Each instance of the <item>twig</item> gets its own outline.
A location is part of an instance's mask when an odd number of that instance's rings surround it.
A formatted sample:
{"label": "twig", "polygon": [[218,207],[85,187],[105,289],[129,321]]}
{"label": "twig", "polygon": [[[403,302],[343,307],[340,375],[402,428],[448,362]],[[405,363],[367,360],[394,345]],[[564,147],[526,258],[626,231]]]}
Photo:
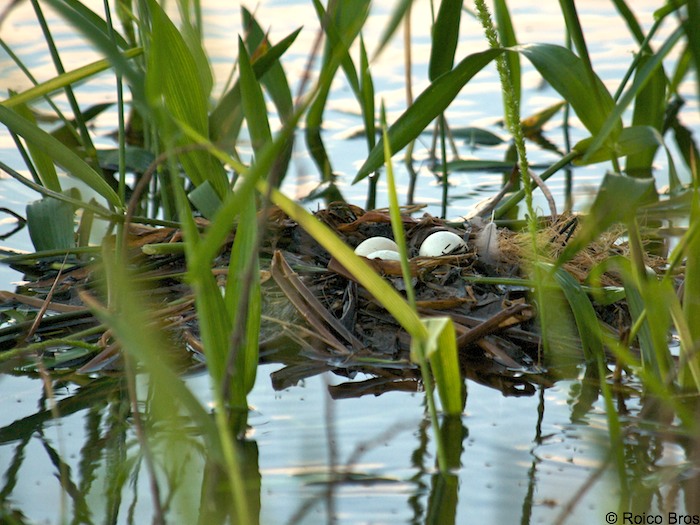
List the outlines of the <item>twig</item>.
{"label": "twig", "polygon": [[558,217],[555,201],[549,189],[541,178],[531,170],[528,170],[530,176],[540,189],[544,195],[548,203],[550,209],[550,213],[553,219],[554,218]]}
{"label": "twig", "polygon": [[29,341],[37,331],[46,312],[49,308],[54,291],[62,275],[62,272],[66,262],[68,255],[66,253],[52,285],[44,300],[42,305],[35,318],[25,338],[25,342],[29,342]]}

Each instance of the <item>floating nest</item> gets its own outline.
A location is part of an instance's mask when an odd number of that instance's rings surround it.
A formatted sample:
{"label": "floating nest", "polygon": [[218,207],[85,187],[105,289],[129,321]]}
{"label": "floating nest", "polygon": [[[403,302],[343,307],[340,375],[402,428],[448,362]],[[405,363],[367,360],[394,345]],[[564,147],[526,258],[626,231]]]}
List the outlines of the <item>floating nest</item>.
{"label": "floating nest", "polygon": [[[260,361],[286,364],[271,376],[275,388],[282,389],[312,375],[329,370],[354,380],[330,388],[333,397],[346,397],[420,388],[419,371],[409,358],[410,337],[366,290],[353,280],[343,266],[282,211],[273,207],[266,212],[267,229],[261,247],[262,322],[260,336]],[[494,228],[480,222],[450,223],[428,215],[413,219],[408,208],[403,218],[417,307],[421,316],[450,316],[456,328],[462,374],[510,395],[531,395],[538,384],[550,384],[552,376],[540,355],[541,339],[527,281],[514,280],[523,277],[532,244],[529,235],[499,228],[490,244],[483,241],[484,228]],[[39,361],[47,368],[82,374],[106,374],[120,368],[119,345],[83,303],[84,294],[100,295],[102,276],[92,261],[64,258],[36,260],[14,266],[25,273],[26,281],[13,292],[0,292],[4,324],[0,331],[0,358],[15,371],[34,371]],[[183,282],[185,260],[182,254],[148,255],[147,245],[176,242],[182,238],[180,230],[132,225],[129,232],[130,260],[143,284],[138,286],[173,342],[173,354],[182,358],[184,368],[202,366],[204,359],[191,289]],[[343,203],[334,203],[314,214],[352,247],[373,236],[393,237],[388,211],[368,211]],[[611,255],[626,254],[620,231],[611,231],[567,264],[565,270],[582,283],[593,266]],[[428,234],[442,230],[452,231],[467,241],[467,252],[436,257],[418,257],[419,247]],[[578,219],[572,216],[546,221],[539,233],[538,243],[554,258],[575,231]],[[596,305],[599,317],[619,332],[629,327],[629,316],[623,301],[606,306]],[[374,259],[368,262],[399,291],[406,289],[399,262]],[[213,270],[223,285],[230,252],[230,242],[216,259]],[[566,344],[580,364],[582,357],[577,341],[569,340]],[[619,286],[615,275],[603,275],[605,286]],[[659,268],[664,260],[648,256],[647,265]]]}

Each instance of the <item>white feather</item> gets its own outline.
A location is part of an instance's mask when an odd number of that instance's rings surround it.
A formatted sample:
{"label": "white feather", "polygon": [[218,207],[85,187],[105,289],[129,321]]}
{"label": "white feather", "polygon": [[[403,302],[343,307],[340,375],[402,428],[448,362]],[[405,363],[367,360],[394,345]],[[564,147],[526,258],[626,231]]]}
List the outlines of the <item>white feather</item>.
{"label": "white feather", "polygon": [[475,245],[478,256],[487,264],[494,264],[501,260],[501,254],[499,244],[499,236],[497,227],[494,222],[489,222],[477,233],[475,241]]}

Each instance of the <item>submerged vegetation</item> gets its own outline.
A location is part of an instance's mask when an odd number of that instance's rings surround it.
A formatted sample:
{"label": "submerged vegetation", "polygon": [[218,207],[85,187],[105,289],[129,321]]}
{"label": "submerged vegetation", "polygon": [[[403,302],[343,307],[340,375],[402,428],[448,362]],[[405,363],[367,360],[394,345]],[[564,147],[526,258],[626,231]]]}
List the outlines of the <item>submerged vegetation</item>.
{"label": "submerged vegetation", "polygon": [[[380,394],[390,389],[424,391],[436,449],[437,488],[447,513],[456,494],[455,424],[465,408],[466,377],[495,385],[507,394],[533,393],[535,384],[548,385],[573,367],[582,370],[588,390],[577,410],[603,396],[612,446],[607,459],[618,469],[621,511],[631,508],[621,404],[615,402],[629,380],[638,381],[645,406],[659,406],[688,451],[687,468],[675,476],[689,476],[697,466],[698,438],[696,402],[700,387],[700,252],[697,147],[691,132],[683,123],[679,85],[698,74],[700,3],[672,0],[656,10],[652,27],[644,29],[624,0],[613,2],[639,46],[614,94],[601,79],[588,55],[585,34],[573,0],[559,1],[568,42],[519,44],[506,1],[484,2],[434,2],[428,85],[389,123],[372,77],[372,64],[402,27],[410,39],[411,1],[396,1],[379,41],[367,43],[363,31],[371,6],[369,0],[314,2],[319,34],[295,97],[283,60],[302,28],[273,43],[252,12],[242,7],[243,27],[230,80],[218,96],[203,39],[202,2],[141,0],[104,1],[103,11],[78,0],[29,0],[56,68],[56,77],[40,83],[4,40],[0,44],[35,87],[8,95],[0,104],[0,117],[26,164],[26,176],[0,160],[0,169],[41,196],[26,209],[26,224],[36,251],[26,254],[3,253],[3,261],[25,273],[27,283],[13,292],[2,292],[5,325],[0,328],[0,362],[5,369],[40,374],[50,400],[57,382],[87,374],[106,376],[116,371],[130,395],[127,406],[151,481],[155,522],[166,523],[175,504],[158,493],[163,477],[180,475],[169,467],[162,448],[177,452],[194,443],[206,460],[195,522],[256,523],[260,506],[259,473],[252,475],[247,400],[261,359],[318,364],[300,372],[291,365],[279,380],[290,383],[313,371],[365,372],[373,378],[336,395]],[[462,160],[450,146],[458,135],[484,146],[504,140],[482,128],[451,129],[446,116],[461,90],[491,63],[497,66],[504,99],[504,126],[513,140],[503,162]],[[353,180],[369,179],[366,210],[345,202],[322,131],[332,83],[342,75],[361,112],[368,152]],[[402,152],[410,173],[417,140],[434,125],[434,146],[427,154],[442,188],[442,217],[419,216],[414,178],[404,204],[397,193],[392,162]],[[504,172],[503,190],[466,220],[447,220],[450,173],[486,167]],[[593,165],[605,173],[586,214],[559,213],[545,181],[573,165]],[[590,137],[555,152],[559,159],[541,168],[528,163],[527,142],[547,144],[543,126],[559,113],[579,121]],[[315,195],[326,207],[313,214],[282,191],[294,149],[304,147],[320,172]],[[103,58],[67,72],[44,11],[49,8],[75,28]],[[521,60],[525,58],[563,99],[525,119],[521,110]],[[73,87],[109,70],[115,79],[114,103],[83,107]],[[90,121],[114,105],[119,117],[115,148],[96,149]],[[205,406],[178,376],[202,360],[207,363],[214,408]],[[461,18],[476,16],[485,30],[483,49],[457,57]],[[448,230],[467,241],[467,249],[419,256],[420,245],[431,232]],[[352,249],[372,235],[396,240],[396,261],[357,256]],[[148,374],[154,386],[152,414],[142,414],[136,384],[140,373]],[[188,435],[155,441],[154,420],[175,432],[186,419]],[[375,211],[378,180],[386,179],[389,208]],[[543,217],[533,199],[537,192],[544,194],[551,211]],[[673,216],[675,237],[670,253],[663,237]],[[82,182],[90,191],[71,189],[63,174]],[[58,94],[68,100],[69,116],[52,99]],[[665,157],[666,174],[654,169],[656,156]],[[44,126],[48,106],[55,127]],[[576,501],[560,517],[564,522]]]}

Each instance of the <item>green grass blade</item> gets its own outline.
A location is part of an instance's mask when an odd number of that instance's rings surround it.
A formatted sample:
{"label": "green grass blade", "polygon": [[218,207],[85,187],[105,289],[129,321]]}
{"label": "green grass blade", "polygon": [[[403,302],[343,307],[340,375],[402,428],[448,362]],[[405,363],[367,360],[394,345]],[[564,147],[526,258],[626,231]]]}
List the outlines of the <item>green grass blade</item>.
{"label": "green grass blade", "polygon": [[[61,185],[59,181],[55,166],[48,153],[31,141],[27,141],[26,145],[34,167],[42,185],[49,189],[57,192],[61,192]],[[22,117],[32,124],[36,125],[36,121],[32,112],[25,104],[21,104],[16,107],[15,111]]]}
{"label": "green grass blade", "polygon": [[[203,346],[206,357],[208,369],[218,396],[222,388],[222,383],[226,374],[226,366],[229,349],[229,340],[232,328],[232,320],[228,313],[222,293],[211,271],[211,264],[196,268],[188,264],[188,280],[191,284],[195,299],[195,303]],[[191,259],[188,255],[188,263]]]}
{"label": "green grass blade", "polygon": [[[126,56],[124,50],[116,46],[109,29],[104,20],[84,7],[82,3],[76,0],[42,0],[57,12],[84,35],[96,48],[104,54],[106,59],[111,63],[114,69],[126,79],[130,86],[134,103],[140,111],[146,111],[144,87],[144,76],[142,71],[132,65],[131,58]],[[125,41],[121,40],[124,48],[128,47]],[[117,37],[118,41],[122,37]]]}
{"label": "green grass blade", "polygon": [[[143,326],[150,313],[137,298],[132,279],[126,270],[127,265],[120,265],[113,254],[106,254],[103,258],[106,262],[110,282],[114,283],[113,296],[118,307],[115,311],[109,310],[92,300],[89,305],[99,319],[110,327],[112,333],[120,342],[123,350],[138,360],[149,374],[149,379],[158,391],[161,400],[167,400],[167,407],[173,413],[182,409],[187,411],[201,434],[209,457],[213,464],[221,467],[227,478],[228,497],[234,501],[232,519],[243,524],[253,522],[239,459],[234,448],[234,437],[223,412],[218,406],[213,419],[210,410],[205,408],[184,382],[169,359],[168,343],[159,336],[160,332],[154,329],[134,330],[135,326]],[[188,205],[184,193],[180,192],[181,204]],[[160,406],[161,411],[166,407]]]}
{"label": "green grass blade", "polygon": [[[225,379],[230,382],[230,402],[243,411],[247,411],[246,399],[247,393],[253,388],[258,362],[258,343],[261,309],[260,287],[258,265],[257,222],[255,202],[250,188],[251,196],[244,201],[237,229],[227,276],[227,284],[225,298],[228,314],[237,337],[241,338],[240,347],[228,349],[234,353],[235,367],[236,373]],[[272,140],[265,102],[261,87],[255,76],[244,42],[239,38],[239,63],[242,106],[256,158]]]}
{"label": "green grass blade", "polygon": [[240,80],[243,112],[245,116],[252,145],[255,152],[259,152],[261,148],[271,141],[271,134],[263,92],[252,68],[248,54],[242,39],[239,39],[239,60]]}
{"label": "green grass blade", "polygon": [[631,9],[628,6],[624,0],[612,0],[613,3],[630,30],[630,31],[639,44],[644,41],[644,33],[642,28]]}
{"label": "green grass blade", "polygon": [[605,358],[604,350],[602,341],[603,339],[598,317],[588,296],[579,283],[567,272],[561,268],[556,268],[554,277],[568,302],[575,320],[586,360],[590,362]]}
{"label": "green grass blade", "polygon": [[360,93],[359,77],[349,51],[352,44],[358,36],[369,15],[371,0],[346,0],[336,4],[329,12],[334,22],[323,26],[332,50],[342,50],[340,64],[355,95],[359,99]]}
{"label": "green grass blade", "polygon": [[[280,120],[284,124],[290,119],[294,111],[292,95],[286,75],[278,58],[272,63],[267,71],[260,77],[260,81],[276,107]],[[247,48],[253,54],[260,52],[269,53],[270,44],[263,30],[251,13],[246,9],[242,7],[243,24],[246,29],[245,39]],[[287,172],[289,162],[291,158],[293,149],[293,142],[290,142],[284,153],[275,164],[275,172],[271,174],[271,180],[282,181]]]}
{"label": "green grass blade", "polygon": [[[322,67],[318,93],[306,116],[305,136],[309,152],[317,165],[324,181],[332,181],[333,175],[330,159],[327,154],[321,135],[324,113],[331,87],[332,82],[338,68],[342,66],[349,83],[358,100],[361,100],[358,76],[349,53],[349,47],[359,32],[367,15],[367,11],[369,3],[365,0],[354,0],[350,2],[337,3],[335,8],[328,12],[323,7],[319,0],[313,0],[317,15],[327,38],[327,44]],[[350,8],[355,4],[354,15],[347,17],[347,12],[354,12]]]}
{"label": "green grass blade", "polygon": [[[673,48],[683,35],[683,28],[677,28],[668,38],[657,52],[646,63],[638,72],[633,83],[630,87],[618,101],[601,127],[595,130],[589,129],[594,137],[593,141],[587,155],[591,155],[603,144],[610,140],[614,143],[617,133],[619,133],[619,125],[621,117],[624,112],[662,64],[663,60]],[[586,159],[584,156],[584,163]]]}
{"label": "green grass blade", "polygon": [[101,175],[97,172],[79,156],[49,134],[11,110],[0,105],[0,121],[10,130],[49,154],[52,160],[64,169],[69,174],[81,180],[105,198],[112,205],[119,208],[122,204],[118,196]]}
{"label": "green grass blade", "polygon": [[[260,80],[276,106],[281,119],[284,123],[291,115],[293,111],[293,101],[291,92],[288,81],[283,68],[278,58],[272,62],[267,70],[260,78]],[[266,54],[271,53],[270,45],[262,28],[252,14],[244,7],[242,7],[243,26],[246,28],[246,42],[248,50],[252,53],[255,50],[261,50]],[[291,34],[290,46],[298,32],[298,31]]]}
{"label": "green grass blade", "polygon": [[[134,330],[134,326],[144,326],[145,315],[143,305],[136,301],[137,293],[131,293],[133,281],[116,264],[112,264],[112,277],[116,283],[114,289],[119,294],[122,310],[118,313],[112,312],[93,304],[89,305],[99,319],[110,327],[116,337],[120,340],[123,349],[145,365],[155,382],[186,408],[205,436],[211,437],[219,435],[208,410],[204,408],[194,395],[184,384],[179,374],[175,372],[174,367],[165,358],[170,353],[162,350],[167,347],[164,342],[158,340],[158,330]],[[211,451],[217,457],[221,457],[221,449],[213,442],[214,447]]]}
{"label": "green grass blade", "polygon": [[[471,78],[503,51],[499,49],[492,49],[470,55],[457,64],[453,70],[439,77],[426,88],[388,130],[391,151],[397,153],[412,140],[418,137],[429,124],[446,109]],[[355,177],[353,183],[360,181],[378,169],[384,163],[384,148],[381,140],[372,150]]]}
{"label": "green grass blade", "polygon": [[[162,134],[167,137],[168,129],[173,127],[169,121],[170,117],[186,124],[203,136],[209,136],[208,115],[210,76],[202,78],[201,71],[204,66],[200,64],[183,37],[163,10],[155,1],[151,0],[149,4],[152,16],[152,30],[146,81],[149,105],[158,112]],[[208,180],[221,198],[228,191],[228,182],[222,165],[206,151],[191,151],[180,156],[180,161],[189,179],[197,186]],[[176,143],[183,146],[187,141],[180,138]],[[174,140],[173,135],[165,140]]]}
{"label": "green grass blade", "polygon": [[[606,123],[609,115],[615,106],[612,97],[600,79],[588,69],[584,61],[564,47],[551,44],[533,44],[516,47],[519,52],[526,56],[544,78],[572,107],[581,121],[592,135],[596,135]],[[613,138],[622,130],[622,123],[619,115],[614,119],[609,119],[611,128],[610,132],[614,132]],[[593,96],[598,103],[591,101]]]}
{"label": "green grass blade", "polygon": [[[360,92],[361,98],[360,102],[364,128],[364,134],[367,142],[368,152],[372,150],[376,144],[375,101],[374,86],[365,45],[364,40],[360,35]],[[372,209],[376,207],[376,200],[377,188],[380,172],[376,172],[374,177],[371,178],[368,185],[366,205],[366,209]]]}
{"label": "green grass blade", "polygon": [[[224,146],[230,151],[238,136],[243,119],[241,104],[240,83],[236,82],[234,86],[222,96],[210,116],[210,134],[213,141]],[[295,40],[299,33],[300,29],[291,34],[274,46],[268,49],[262,54],[254,55],[253,69],[257,78],[262,80],[279,59]],[[268,91],[275,100],[274,92]],[[282,117],[282,111],[278,104],[278,109]]]}
{"label": "green grass blade", "polygon": [[[91,25],[98,30],[105,34],[109,34],[112,29],[109,26],[104,18],[89,8],[84,1],[78,0],[63,0],[64,4],[73,11],[75,17],[80,17],[84,22],[82,23]],[[114,33],[114,38],[118,46],[123,49],[130,47],[127,41],[118,33]]]}
{"label": "green grass blade", "polygon": [[630,336],[638,340],[641,353],[641,363],[645,373],[661,383],[667,384],[669,379],[668,375],[672,365],[672,358],[669,351],[667,338],[671,317],[665,301],[659,299],[664,295],[659,295],[665,285],[653,278],[648,280],[646,274],[638,275],[630,261],[621,256],[613,256],[603,261],[591,270],[589,279],[594,285],[600,282],[600,275],[609,271],[613,271],[620,275],[624,286],[626,298],[633,324]]}
{"label": "green grass blade", "polygon": [[593,77],[589,76],[594,72],[590,59],[582,27],[581,27],[575,4],[573,0],[559,0],[560,5],[568,33],[578,53],[578,55],[584,64],[587,73],[589,77],[589,82],[593,82]]}
{"label": "green grass blade", "polygon": [[378,46],[373,55],[373,60],[375,60],[382,52],[393,37],[396,31],[401,23],[410,11],[410,7],[412,6],[414,0],[399,0],[396,5],[379,40]]}
{"label": "green grass blade", "polygon": [[[112,64],[106,59],[102,59],[56,76],[46,81],[24,91],[16,94],[3,101],[2,105],[9,108],[13,108],[21,104],[28,103],[42,97],[47,96],[70,85],[72,85],[88,79],[110,68]],[[130,59],[141,55],[143,52],[142,48],[135,48],[124,51],[124,57]]]}
{"label": "green grass blade", "polygon": [[[663,133],[664,122],[667,104],[666,87],[667,83],[665,73],[662,65],[652,74],[650,79],[638,93],[635,99],[632,126],[650,126],[659,133]],[[632,176],[652,176],[652,164],[659,145],[650,145],[649,147],[627,156],[626,173]],[[649,58],[645,56],[640,59],[640,68],[644,67]]]}
{"label": "green grass blade", "polygon": [[[207,368],[213,384],[217,402],[221,402],[222,382],[226,372],[226,364],[229,347],[229,340],[232,327],[232,320],[228,313],[221,291],[211,270],[213,257],[203,257],[201,247],[203,243],[191,213],[190,204],[181,184],[176,181],[173,185],[178,213],[182,220],[182,228],[185,242],[184,244],[187,262],[187,280],[193,291],[202,342],[207,361]],[[171,158],[170,178],[177,179],[177,172],[174,160]],[[227,232],[233,227],[233,223],[229,222]]]}
{"label": "green grass blade", "polygon": [[614,148],[604,146],[596,150],[593,154],[587,155],[596,137],[589,137],[580,141],[572,147],[572,151],[577,152],[582,156],[578,159],[574,160],[574,164],[579,165],[587,165],[601,162],[609,160],[613,158],[629,156],[646,157],[650,155],[653,159],[653,154],[659,146],[663,144],[663,139],[660,134],[654,127],[641,125],[623,128],[618,138]]}
{"label": "green grass blade", "polygon": [[438,12],[436,19],[431,31],[432,35],[431,53],[429,63],[429,78],[432,82],[438,77],[452,69],[459,37],[462,7],[462,0],[441,0]]}
{"label": "green grass blade", "polygon": [[68,195],[50,190],[36,183],[32,180],[24,176],[1,161],[0,162],[0,169],[21,184],[46,197],[50,197],[57,200],[69,203],[76,209],[82,208],[91,212],[107,220],[118,222],[124,219],[122,215],[111,211],[95,203],[95,201],[85,202],[74,198]]}
{"label": "green grass blade", "polygon": [[[688,11],[687,15],[683,20],[682,26],[685,33],[690,51],[694,62],[696,75],[700,68],[700,35],[697,30],[697,21],[700,20],[700,7],[696,0],[692,0],[688,2]],[[699,97],[700,95],[700,83],[696,83],[696,87]],[[672,1],[669,5],[674,5]]]}
{"label": "green grass blade", "polygon": [[405,234],[393,171],[392,156],[387,135],[386,113],[384,105],[382,103],[381,112],[381,121],[383,137],[389,206],[391,224],[394,240],[397,245],[408,304],[415,310],[415,296],[410,268],[408,261],[408,253],[406,243]]}
{"label": "green grass blade", "polygon": [[[85,122],[81,114],[81,109],[71,85],[64,87],[64,92],[76,122],[76,137],[79,137],[84,156],[90,158],[90,160],[95,161],[95,148]],[[59,74],[65,73],[62,58],[52,34],[52,30],[47,21],[42,8],[37,0],[31,0],[38,23],[42,31],[43,38],[46,43],[54,67]]]}
{"label": "green grass blade", "polygon": [[[689,328],[692,347],[697,349],[700,344],[700,235],[694,234],[688,242],[685,251],[686,259],[685,278],[683,296],[683,317]],[[692,191],[692,200],[690,218],[690,224],[698,224],[700,220],[700,197],[697,186]],[[700,366],[700,354],[690,357],[690,362],[696,366]],[[682,386],[689,386],[687,369],[682,375]],[[686,235],[690,236],[690,231]]]}
{"label": "green grass blade", "polygon": [[460,415],[464,408],[465,397],[464,392],[464,382],[460,372],[456,340],[456,334],[452,320],[448,317],[423,319],[422,321],[428,334],[425,344],[425,355],[429,360],[444,413],[448,415]]}
{"label": "green grass blade", "polygon": [[234,330],[241,330],[236,335],[238,339],[236,347],[228,350],[235,352],[235,373],[228,378],[230,382],[230,403],[247,411],[246,396],[254,387],[259,355],[259,334],[261,315],[261,290],[259,277],[257,220],[255,198],[247,198],[241,210],[228,268],[225,298],[226,308]]}
{"label": "green grass blade", "polygon": [[375,96],[374,85],[364,41],[361,36],[360,41],[360,82],[361,104],[364,128],[365,134],[369,151],[376,145],[375,105],[374,96]]}

